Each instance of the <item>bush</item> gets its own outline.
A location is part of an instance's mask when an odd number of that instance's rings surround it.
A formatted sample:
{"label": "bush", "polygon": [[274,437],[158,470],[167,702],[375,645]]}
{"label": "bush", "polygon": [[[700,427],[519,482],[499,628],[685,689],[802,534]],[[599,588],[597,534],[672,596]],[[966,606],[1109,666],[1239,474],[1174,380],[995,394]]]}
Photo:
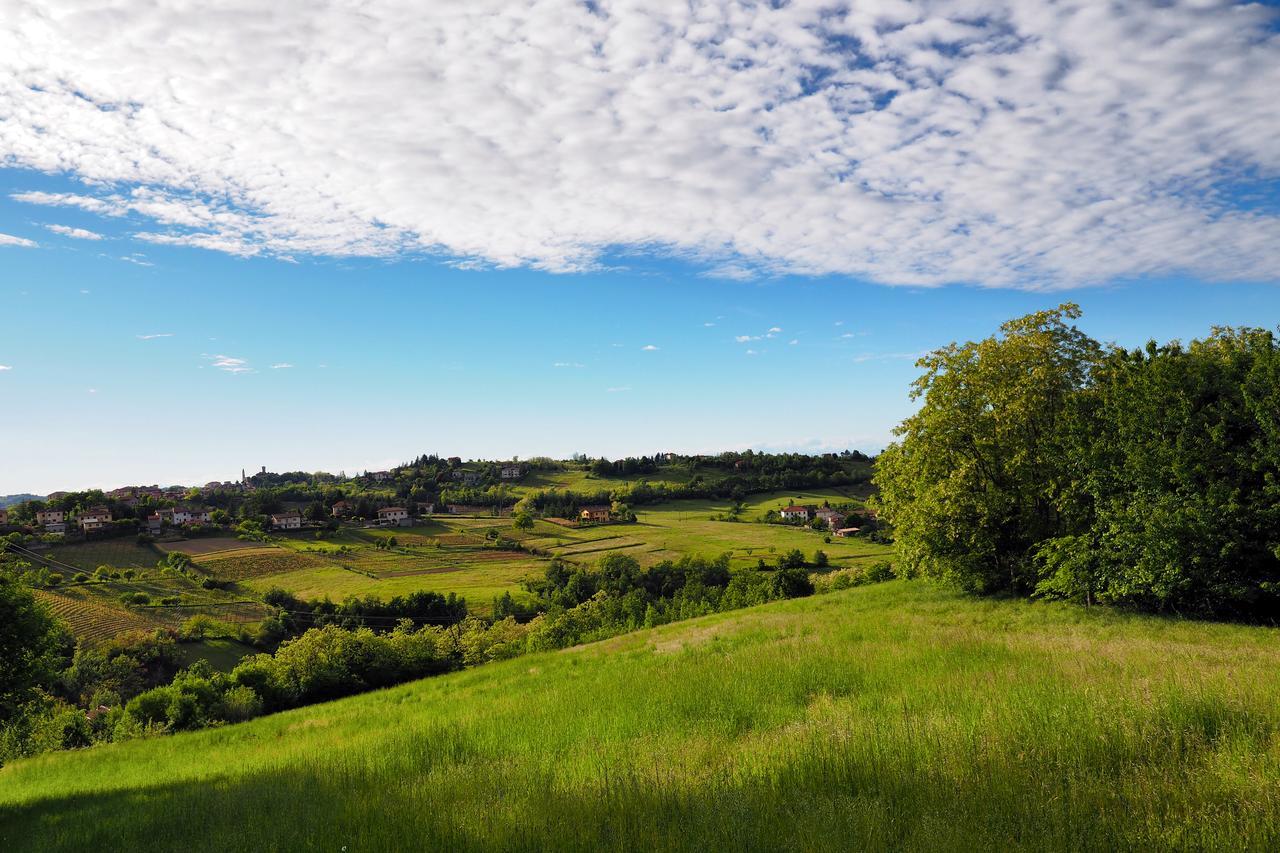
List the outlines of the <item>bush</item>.
{"label": "bush", "polygon": [[151,600],[149,595],[144,592],[133,592],[131,593],[125,593],[121,595],[119,600],[126,605],[136,605],[138,606],[150,604]]}
{"label": "bush", "polygon": [[814,568],[826,568],[829,564],[829,559],[827,554],[821,550],[816,550],[814,555],[813,564]]}

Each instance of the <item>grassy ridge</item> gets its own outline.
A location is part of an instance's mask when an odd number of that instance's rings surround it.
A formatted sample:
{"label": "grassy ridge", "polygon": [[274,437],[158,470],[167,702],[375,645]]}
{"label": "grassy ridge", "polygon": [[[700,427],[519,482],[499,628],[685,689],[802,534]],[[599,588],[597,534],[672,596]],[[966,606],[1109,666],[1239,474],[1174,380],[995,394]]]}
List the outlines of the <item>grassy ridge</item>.
{"label": "grassy ridge", "polygon": [[699,619],[568,651],[527,657],[218,730],[26,760],[0,770],[0,847],[10,850],[109,849],[255,850],[526,849],[1113,849],[1117,848],[1274,849],[1280,841],[1280,650],[1275,630],[1155,620],[1067,606],[971,600],[921,585],[900,582]]}

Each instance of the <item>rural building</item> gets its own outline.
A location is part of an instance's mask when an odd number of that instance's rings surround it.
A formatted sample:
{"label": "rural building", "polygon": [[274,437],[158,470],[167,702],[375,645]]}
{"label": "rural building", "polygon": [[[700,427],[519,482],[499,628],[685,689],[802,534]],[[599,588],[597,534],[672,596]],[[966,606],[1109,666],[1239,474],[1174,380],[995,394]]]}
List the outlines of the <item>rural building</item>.
{"label": "rural building", "polygon": [[80,515],[78,520],[83,530],[87,531],[100,529],[108,524],[112,521],[112,514],[107,508],[99,506],[87,510]]}
{"label": "rural building", "polygon": [[336,518],[341,517],[348,517],[354,514],[355,509],[354,505],[347,501],[343,500],[339,500],[332,505],[331,510],[331,516]]}
{"label": "rural building", "polygon": [[[65,512],[58,510],[42,510],[37,512],[37,523],[49,531],[50,525],[64,525],[65,521]],[[61,530],[49,532],[63,532]]]}
{"label": "rural building", "polygon": [[272,515],[271,518],[272,527],[276,529],[293,530],[301,528],[302,519],[300,514],[295,511],[291,511]]}
{"label": "rural building", "polygon": [[846,518],[844,514],[832,509],[826,508],[818,510],[815,514],[816,518],[822,520],[830,529],[835,530],[839,528],[844,522]]}
{"label": "rural building", "polygon": [[591,523],[609,522],[610,518],[610,507],[603,505],[595,505],[583,507],[580,514],[581,521]]}
{"label": "rural building", "polygon": [[392,472],[386,471],[380,471],[371,473],[372,479],[379,482],[391,480],[394,476]]}
{"label": "rural building", "polygon": [[835,530],[835,534],[837,537],[844,538],[856,535],[860,531],[860,527],[848,527]]}
{"label": "rural building", "polygon": [[189,507],[177,507],[172,510],[171,520],[174,525],[180,525],[196,523],[207,523],[211,521],[211,514],[208,510]]}
{"label": "rural building", "polygon": [[377,511],[379,523],[386,526],[405,526],[409,524],[410,518],[408,510],[401,507],[387,507],[382,508]]}
{"label": "rural building", "polygon": [[788,521],[807,521],[810,516],[810,509],[805,506],[792,505],[783,508],[780,512],[782,519]]}
{"label": "rural building", "polygon": [[421,515],[432,515],[434,512],[434,503],[426,502],[420,502],[416,504],[417,512]]}
{"label": "rural building", "polygon": [[509,480],[519,479],[523,473],[521,466],[517,465],[505,466],[501,468],[500,475],[502,479]]}
{"label": "rural building", "polygon": [[160,533],[163,525],[163,518],[159,513],[155,513],[147,517],[146,524],[149,533],[156,535]]}
{"label": "rural building", "polygon": [[461,457],[450,457],[446,460],[450,466],[458,466],[462,464]]}

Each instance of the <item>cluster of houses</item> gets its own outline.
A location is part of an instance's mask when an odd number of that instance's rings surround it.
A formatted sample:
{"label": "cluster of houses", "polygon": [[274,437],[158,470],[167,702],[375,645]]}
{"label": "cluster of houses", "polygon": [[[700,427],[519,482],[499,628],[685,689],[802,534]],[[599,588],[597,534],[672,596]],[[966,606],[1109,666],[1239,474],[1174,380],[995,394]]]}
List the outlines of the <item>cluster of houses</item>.
{"label": "cluster of houses", "polygon": [[821,520],[825,526],[837,536],[842,538],[854,535],[860,531],[859,527],[848,527],[844,526],[848,516],[838,511],[827,507],[820,508],[806,505],[790,505],[781,509],[779,513],[783,521],[807,523],[815,519]]}
{"label": "cluster of houses", "polygon": [[[109,525],[113,519],[112,514],[107,507],[98,506],[87,509],[77,514],[69,515],[61,510],[41,510],[37,512],[37,523],[47,533],[66,533],[68,524],[79,527],[86,532],[97,530]],[[7,513],[3,521],[7,522]]]}

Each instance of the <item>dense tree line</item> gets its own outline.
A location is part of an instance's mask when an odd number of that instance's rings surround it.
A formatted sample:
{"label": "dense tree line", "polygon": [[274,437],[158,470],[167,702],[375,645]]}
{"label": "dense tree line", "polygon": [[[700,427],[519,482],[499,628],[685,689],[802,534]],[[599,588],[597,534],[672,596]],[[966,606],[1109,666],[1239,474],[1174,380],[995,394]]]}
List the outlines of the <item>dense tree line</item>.
{"label": "dense tree line", "polygon": [[892,524],[906,570],[953,581],[972,591],[1047,595],[1132,606],[1145,610],[1275,622],[1280,616],[1280,343],[1270,330],[1218,327],[1204,340],[1127,349],[1099,344],[1070,323],[1080,311],[1070,304],[1005,323],[998,336],[945,348],[920,361],[925,370],[912,389],[924,405],[897,430],[898,441],[880,457],[876,475],[881,513]]}

